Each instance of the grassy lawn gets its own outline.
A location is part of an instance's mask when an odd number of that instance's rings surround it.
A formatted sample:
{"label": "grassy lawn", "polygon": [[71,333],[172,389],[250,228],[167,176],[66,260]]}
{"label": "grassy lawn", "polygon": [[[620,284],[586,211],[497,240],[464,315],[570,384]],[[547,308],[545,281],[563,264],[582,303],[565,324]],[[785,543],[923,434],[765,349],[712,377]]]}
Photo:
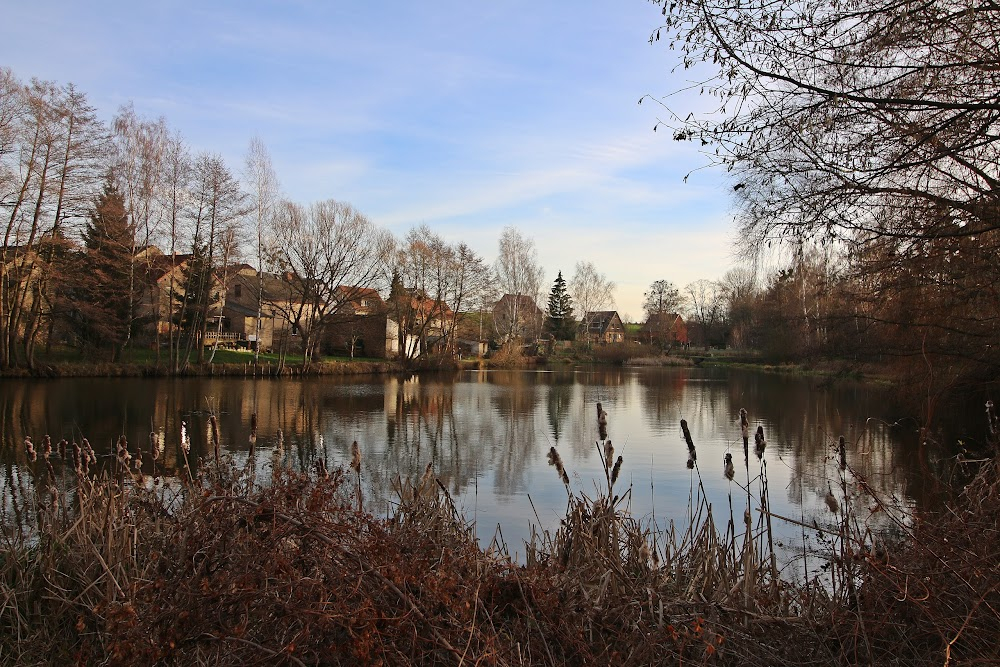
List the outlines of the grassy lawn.
{"label": "grassy lawn", "polygon": [[[37,356],[38,364],[54,366],[80,364],[111,364],[108,353],[103,351],[97,354],[85,354],[78,349],[65,346],[54,346],[49,353],[40,352]],[[212,358],[212,363],[220,365],[254,363],[253,351],[224,349],[219,348],[213,358],[210,351],[206,349],[206,360]],[[126,365],[152,366],[157,364],[156,351],[148,348],[131,348],[125,350],[117,364]],[[357,356],[352,359],[345,355],[328,355],[312,360],[316,362],[380,362],[385,360],[374,358]],[[261,353],[258,358],[258,364],[277,364],[280,360],[278,353]],[[285,356],[284,364],[293,365],[304,363],[302,355],[289,354]],[[168,358],[167,350],[160,350],[160,364],[165,363]],[[193,352],[191,358],[191,363],[196,363],[197,355]]]}

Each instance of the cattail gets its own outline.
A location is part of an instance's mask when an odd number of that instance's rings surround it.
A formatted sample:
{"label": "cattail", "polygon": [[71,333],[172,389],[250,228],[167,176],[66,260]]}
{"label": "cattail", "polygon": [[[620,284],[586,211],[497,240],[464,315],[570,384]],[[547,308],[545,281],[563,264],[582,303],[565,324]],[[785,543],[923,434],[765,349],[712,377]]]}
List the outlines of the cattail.
{"label": "cattail", "polygon": [[686,466],[688,470],[693,470],[695,466],[695,458],[693,452],[689,452],[689,456],[686,462]]}
{"label": "cattail", "polygon": [[844,436],[840,436],[838,448],[839,466],[842,471],[846,469],[847,465],[846,454],[846,445]]}
{"label": "cattail", "polygon": [[283,451],[284,446],[284,442],[283,431],[279,428],[276,433],[276,447],[278,451]]}
{"label": "cattail", "polygon": [[420,481],[419,485],[419,489],[421,490],[428,487],[432,482],[433,478],[433,467],[432,462],[428,462],[423,475]]}
{"label": "cattail", "polygon": [[74,441],[72,444],[72,460],[74,468],[78,473],[82,473],[82,451],[80,446]]}
{"label": "cattail", "polygon": [[680,423],[684,439],[689,450],[692,454],[695,450],[695,446],[686,420],[682,419],[681,418]]}
{"label": "cattail", "polygon": [[599,420],[601,416],[604,411],[601,402],[597,402],[596,406],[597,416]]}
{"label": "cattail", "polygon": [[24,441],[24,445],[27,457],[29,461],[33,463],[37,461],[37,453],[31,440],[30,436],[26,436]]}
{"label": "cattail", "polygon": [[651,560],[651,552],[647,543],[644,541],[642,545],[639,550],[638,556],[640,561],[645,565],[649,564]]}
{"label": "cattail", "polygon": [[357,441],[353,441],[351,448],[352,460],[350,466],[356,473],[360,474],[361,462],[361,454],[359,446]]}
{"label": "cattail", "polygon": [[116,453],[118,458],[121,463],[127,466],[132,457],[128,450],[128,443],[125,435],[124,434],[119,437]]}
{"label": "cattail", "polygon": [[217,417],[213,414],[209,419],[210,432],[216,457],[218,460],[220,441],[220,431]]}
{"label": "cattail", "polygon": [[992,400],[988,400],[985,405],[989,431],[992,436],[996,437],[1000,428],[998,425],[998,419],[994,409],[994,403]]}
{"label": "cattail", "polygon": [[190,440],[188,436],[187,430],[187,426],[185,421],[181,421],[180,434],[180,442],[181,448],[185,455],[190,452],[191,446]]}
{"label": "cattail", "polygon": [[758,426],[755,436],[755,454],[758,459],[761,459],[764,453],[766,447],[766,443],[762,426]]}
{"label": "cattail", "polygon": [[548,463],[556,468],[557,473],[567,488],[569,487],[569,479],[560,456],[555,447],[550,447],[548,455]]}
{"label": "cattail", "polygon": [[48,461],[52,453],[52,446],[51,439],[49,435],[45,435],[43,439],[42,452],[43,457],[45,461]]}
{"label": "cattail", "polygon": [[828,492],[825,497],[824,500],[830,512],[835,514],[839,512],[839,504],[837,500],[832,491],[832,489],[828,483]]}
{"label": "cattail", "polygon": [[95,464],[98,462],[98,458],[91,444],[87,438],[82,438],[82,445],[84,452],[83,466],[85,475],[90,473],[89,469],[91,464]]}
{"label": "cattail", "polygon": [[614,454],[614,448],[610,439],[607,439],[604,444],[604,458],[606,467],[609,468],[611,467]]}
{"label": "cattail", "polygon": [[745,460],[748,455],[749,447],[749,440],[750,426],[745,408],[741,408],[739,412],[741,429],[741,435],[743,440],[744,450],[744,454]]}
{"label": "cattail", "polygon": [[623,461],[623,457],[619,456],[616,461],[612,471],[611,478],[611,484],[613,485],[617,481],[621,468]]}
{"label": "cattail", "polygon": [[149,436],[151,457],[154,461],[159,458],[161,451],[161,439],[158,433],[151,431]]}
{"label": "cattail", "polygon": [[67,451],[68,443],[66,439],[61,439],[58,444],[57,447],[59,457],[63,460],[65,460],[67,455]]}
{"label": "cattail", "polygon": [[727,452],[724,457],[724,473],[726,478],[730,481],[734,479],[735,471],[731,453]]}

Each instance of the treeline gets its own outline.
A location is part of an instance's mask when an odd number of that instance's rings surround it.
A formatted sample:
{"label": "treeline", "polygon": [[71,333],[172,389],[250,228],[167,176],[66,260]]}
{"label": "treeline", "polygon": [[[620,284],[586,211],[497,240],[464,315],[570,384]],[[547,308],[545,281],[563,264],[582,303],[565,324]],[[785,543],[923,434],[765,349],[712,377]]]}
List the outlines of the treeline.
{"label": "treeline", "polygon": [[757,332],[759,344],[796,354],[824,351],[893,360],[919,372],[929,397],[958,381],[993,379],[1000,364],[996,341],[1000,328],[1000,293],[997,259],[1000,243],[1000,39],[997,4],[959,1],[907,4],[878,0],[862,5],[841,0],[812,5],[793,0],[735,6],[718,0],[653,1],[662,9],[662,24],[650,34],[650,42],[666,41],[686,68],[698,68],[701,91],[713,114],[671,108],[677,98],[657,100],[667,112],[660,123],[676,140],[700,142],[711,162],[731,173],[743,248],[759,260],[782,248],[789,265],[765,282],[756,313],[766,324]]}
{"label": "treeline", "polygon": [[[306,365],[319,352],[325,331],[348,306],[373,290],[388,298],[382,305],[398,325],[399,354],[409,360],[430,353],[429,340],[441,339],[453,347],[459,324],[456,312],[485,312],[503,292],[537,295],[541,278],[533,241],[512,227],[503,231],[496,262],[488,263],[465,243],[450,243],[423,225],[398,240],[348,203],[332,200],[302,204],[285,199],[264,143],[252,138],[244,162],[237,169],[212,152],[193,153],[181,135],[163,120],[142,118],[130,104],[121,108],[109,124],[102,122],[84,94],[71,85],[19,80],[10,69],[0,69],[0,206],[5,230],[0,250],[0,368],[35,367],[40,348],[66,344],[95,359],[118,360],[127,348],[145,347],[156,350],[156,362],[176,371],[211,354],[204,344],[213,327],[221,327],[221,306],[238,272],[257,275],[255,302],[259,330],[265,303],[295,336]],[[266,293],[265,277],[280,281],[280,299]]]}

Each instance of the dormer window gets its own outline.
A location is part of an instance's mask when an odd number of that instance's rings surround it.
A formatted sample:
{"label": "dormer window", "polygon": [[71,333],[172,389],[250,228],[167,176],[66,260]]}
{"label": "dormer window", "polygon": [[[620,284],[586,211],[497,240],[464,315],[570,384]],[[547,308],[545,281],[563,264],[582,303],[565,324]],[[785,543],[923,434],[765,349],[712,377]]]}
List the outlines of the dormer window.
{"label": "dormer window", "polygon": [[234,294],[236,298],[240,298],[242,293],[242,285],[238,284],[234,286]]}

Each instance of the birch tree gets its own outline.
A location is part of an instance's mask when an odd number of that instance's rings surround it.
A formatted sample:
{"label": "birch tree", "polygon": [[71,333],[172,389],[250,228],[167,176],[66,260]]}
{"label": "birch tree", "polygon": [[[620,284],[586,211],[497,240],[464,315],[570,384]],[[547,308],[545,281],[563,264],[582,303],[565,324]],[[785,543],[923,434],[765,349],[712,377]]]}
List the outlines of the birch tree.
{"label": "birch tree", "polygon": [[526,323],[520,296],[525,296],[537,303],[541,288],[544,273],[537,260],[537,253],[532,239],[525,237],[515,227],[507,226],[503,231],[499,240],[499,251],[494,267],[499,293],[514,295],[514,299],[509,301],[511,312],[505,313],[503,318],[495,318],[495,327],[499,327],[496,332],[499,338],[504,341],[519,337],[537,335],[541,322]]}

